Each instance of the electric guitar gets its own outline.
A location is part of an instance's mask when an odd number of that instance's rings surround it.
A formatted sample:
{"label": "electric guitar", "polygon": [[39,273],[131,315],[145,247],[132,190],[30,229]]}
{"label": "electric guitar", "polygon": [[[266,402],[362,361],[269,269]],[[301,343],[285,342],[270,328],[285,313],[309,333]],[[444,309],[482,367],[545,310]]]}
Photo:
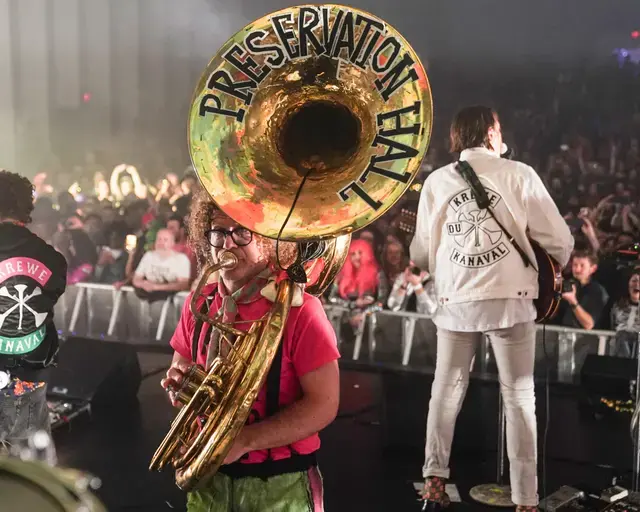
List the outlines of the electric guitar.
{"label": "electric guitar", "polygon": [[[541,323],[554,317],[558,310],[561,301],[562,285],[563,280],[562,275],[562,269],[558,262],[553,258],[534,240],[529,238],[536,260],[536,267],[538,270],[538,277],[539,293],[538,298],[533,301],[537,312],[536,323]],[[398,229],[412,238],[415,233],[416,213],[403,208],[398,225]]]}
{"label": "electric guitar", "polygon": [[533,301],[537,312],[536,323],[541,323],[554,317],[558,310],[561,301],[562,285],[563,280],[562,275],[562,268],[554,258],[552,258],[535,240],[528,238],[534,252],[538,274],[539,293],[538,298]]}

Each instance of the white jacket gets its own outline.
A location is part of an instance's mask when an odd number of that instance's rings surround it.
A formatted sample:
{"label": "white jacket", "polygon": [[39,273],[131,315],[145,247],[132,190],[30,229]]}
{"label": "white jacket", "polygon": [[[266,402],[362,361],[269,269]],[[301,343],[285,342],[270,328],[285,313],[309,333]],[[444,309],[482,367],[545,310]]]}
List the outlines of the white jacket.
{"label": "white jacket", "polygon": [[[523,260],[502,231],[486,210],[480,210],[467,185],[452,163],[435,171],[425,180],[418,207],[416,230],[410,249],[411,258],[418,267],[428,270],[434,278],[438,302],[443,305],[491,299],[533,299],[538,297],[537,273],[531,266],[525,267]],[[574,241],[569,229],[539,177],[531,167],[522,163],[501,158],[485,148],[475,148],[462,151],[461,159],[469,162],[487,191],[495,215],[536,265],[535,257],[526,232],[563,266],[567,264],[573,249]]]}

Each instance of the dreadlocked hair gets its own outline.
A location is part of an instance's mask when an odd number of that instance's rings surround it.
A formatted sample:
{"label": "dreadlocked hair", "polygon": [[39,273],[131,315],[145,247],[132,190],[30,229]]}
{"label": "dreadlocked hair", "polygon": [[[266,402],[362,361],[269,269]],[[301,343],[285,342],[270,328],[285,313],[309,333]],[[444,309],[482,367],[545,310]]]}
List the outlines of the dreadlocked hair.
{"label": "dreadlocked hair", "polygon": [[[211,247],[205,235],[207,231],[211,229],[212,224],[218,216],[226,217],[225,213],[219,208],[204,189],[199,189],[192,199],[190,216],[188,222],[188,231],[189,235],[188,242],[196,257],[199,272],[209,265],[214,263],[211,251]],[[270,266],[275,269],[277,265],[277,261],[275,249],[275,241],[255,233],[253,235],[261,249]],[[278,245],[280,263],[285,267],[293,263],[297,254],[296,243],[280,241]]]}
{"label": "dreadlocked hair", "polygon": [[34,188],[31,182],[27,178],[5,170],[0,170],[0,219],[11,219],[26,224],[31,222],[31,214],[34,208],[33,201]]}

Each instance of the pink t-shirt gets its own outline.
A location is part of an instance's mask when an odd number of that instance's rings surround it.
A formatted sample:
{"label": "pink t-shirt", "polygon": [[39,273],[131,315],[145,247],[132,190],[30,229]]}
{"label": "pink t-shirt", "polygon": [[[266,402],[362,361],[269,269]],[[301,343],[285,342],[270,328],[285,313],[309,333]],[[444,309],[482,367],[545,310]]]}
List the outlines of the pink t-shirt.
{"label": "pink t-shirt", "polygon": [[[339,358],[335,333],[318,298],[305,293],[302,306],[291,308],[282,339],[283,344],[279,404],[282,408],[298,400],[302,394],[299,378]],[[185,302],[179,324],[170,342],[173,349],[185,358],[192,359],[191,351],[196,322],[189,309],[191,293]],[[255,301],[247,304],[238,304],[237,321],[260,319],[271,307],[273,303],[262,297]],[[320,441],[318,433],[290,445],[297,454],[309,454],[319,449]],[[247,423],[250,424],[266,416],[266,386],[262,387],[254,404]],[[216,293],[217,283],[205,288],[197,305],[200,310],[205,297],[215,294],[209,313],[212,317],[222,305],[222,297]],[[198,345],[197,364],[204,366],[206,362],[206,342],[210,331],[203,326]],[[268,450],[250,452],[241,462],[246,463],[262,463],[268,458]],[[271,449],[271,457],[276,460],[287,458],[291,455],[288,447]],[[240,323],[236,327],[246,330],[250,327],[250,323]]]}

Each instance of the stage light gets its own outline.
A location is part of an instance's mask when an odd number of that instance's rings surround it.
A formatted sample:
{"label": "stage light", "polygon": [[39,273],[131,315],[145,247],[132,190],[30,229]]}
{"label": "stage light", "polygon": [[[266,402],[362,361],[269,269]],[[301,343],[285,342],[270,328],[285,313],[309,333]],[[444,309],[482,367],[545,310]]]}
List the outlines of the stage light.
{"label": "stage light", "polygon": [[83,101],[84,103],[88,103],[91,99],[91,93],[87,92],[83,94]]}
{"label": "stage light", "polygon": [[632,39],[636,39],[640,38],[640,30],[635,30],[631,32],[631,37]]}

